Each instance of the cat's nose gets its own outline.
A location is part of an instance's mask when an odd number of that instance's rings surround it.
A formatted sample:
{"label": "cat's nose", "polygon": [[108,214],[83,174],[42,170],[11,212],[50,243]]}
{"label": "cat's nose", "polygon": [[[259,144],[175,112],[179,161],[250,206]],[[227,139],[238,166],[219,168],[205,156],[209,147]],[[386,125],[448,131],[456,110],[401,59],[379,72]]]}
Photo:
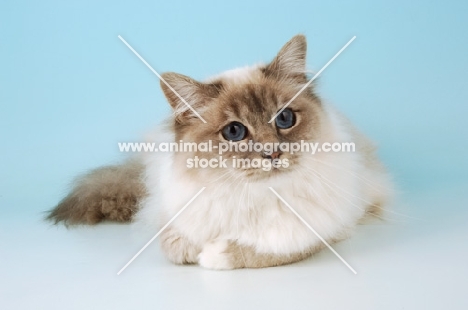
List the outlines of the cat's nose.
{"label": "cat's nose", "polygon": [[269,159],[273,159],[271,160],[278,159],[282,154],[282,152],[280,151],[276,151],[269,155],[265,154],[262,155],[262,157]]}

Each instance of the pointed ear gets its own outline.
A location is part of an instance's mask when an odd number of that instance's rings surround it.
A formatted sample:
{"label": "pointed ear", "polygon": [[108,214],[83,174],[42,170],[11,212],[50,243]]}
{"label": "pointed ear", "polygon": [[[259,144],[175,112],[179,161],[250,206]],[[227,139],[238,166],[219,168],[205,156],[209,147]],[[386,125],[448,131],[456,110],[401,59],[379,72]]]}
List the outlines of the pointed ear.
{"label": "pointed ear", "polygon": [[161,76],[163,80],[160,81],[160,85],[166,98],[174,111],[176,121],[180,123],[184,123],[194,118],[198,116],[187,106],[190,105],[199,115],[203,112],[210,101],[218,96],[221,86],[217,84],[207,84],[199,82],[187,76],[176,73],[171,72],[167,73],[163,73]]}
{"label": "pointed ear", "polygon": [[305,35],[296,35],[288,42],[283,46],[275,58],[265,69],[265,74],[280,78],[291,78],[295,79],[300,78],[302,81],[306,76],[306,57],[307,45]]}

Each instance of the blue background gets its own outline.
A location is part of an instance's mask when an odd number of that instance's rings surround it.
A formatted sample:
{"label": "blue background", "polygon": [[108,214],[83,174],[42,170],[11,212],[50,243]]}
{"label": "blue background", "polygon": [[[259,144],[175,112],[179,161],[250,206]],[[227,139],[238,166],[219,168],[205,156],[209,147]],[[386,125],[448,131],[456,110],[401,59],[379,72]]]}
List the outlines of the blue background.
{"label": "blue background", "polygon": [[1,106],[0,123],[3,143],[1,155],[1,204],[9,209],[47,209],[56,202],[73,176],[91,167],[116,161],[123,156],[117,151],[117,141],[137,141],[145,131],[170,112],[162,95],[157,78],[116,38],[120,33],[158,72],[175,71],[201,79],[227,69],[272,59],[281,46],[295,34],[302,33],[308,37],[308,66],[317,72],[354,34],[358,37],[348,48],[320,77],[318,89],[321,95],[344,111],[358,126],[379,144],[382,157],[403,191],[439,186],[468,180],[468,167],[466,163],[468,127],[466,121],[468,90],[467,83],[468,63],[467,22],[468,2],[391,1],[378,4],[373,1],[329,1],[278,2],[268,1],[235,3],[163,1],[141,1],[124,4],[120,1],[8,1],[0,4],[0,102]]}
{"label": "blue background", "polygon": [[[21,1],[3,0],[0,5],[0,230],[0,292],[4,293],[2,305],[17,309],[85,309],[92,305],[97,309],[140,308],[183,309],[246,309],[247,302],[255,309],[310,309],[312,303],[322,309],[441,309],[449,304],[454,309],[467,309],[466,292],[468,240],[468,165],[467,84],[468,62],[468,1],[462,1],[286,1],[229,2],[185,1]],[[54,206],[67,191],[67,186],[74,176],[91,168],[122,160],[125,154],[118,153],[117,142],[139,140],[144,133],[170,113],[156,77],[116,36],[121,35],[159,72],[174,71],[202,79],[227,69],[271,60],[284,43],[299,32],[308,37],[308,66],[317,72],[353,35],[358,37],[322,74],[318,82],[318,91],[323,98],[336,105],[379,145],[381,157],[394,177],[400,193],[388,222],[360,227],[355,237],[337,244],[336,249],[359,271],[356,277],[328,251],[323,251],[310,260],[284,267],[221,273],[169,264],[154,243],[119,278],[115,274],[150,237],[133,237],[129,226],[112,224],[66,231],[61,227],[51,227],[42,221],[42,212]]]}

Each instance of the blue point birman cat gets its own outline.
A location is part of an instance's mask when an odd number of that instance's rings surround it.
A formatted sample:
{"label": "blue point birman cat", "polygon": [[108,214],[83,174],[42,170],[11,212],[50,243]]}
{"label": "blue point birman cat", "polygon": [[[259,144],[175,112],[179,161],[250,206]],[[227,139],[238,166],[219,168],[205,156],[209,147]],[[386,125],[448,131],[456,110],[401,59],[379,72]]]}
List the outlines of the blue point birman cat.
{"label": "blue point birman cat", "polygon": [[[281,167],[270,169],[237,167],[194,169],[187,166],[187,159],[196,157],[209,159],[219,156],[217,152],[146,152],[137,154],[121,164],[99,168],[79,177],[70,193],[48,214],[48,219],[68,225],[85,224],[93,225],[104,220],[123,222],[139,222],[149,226],[156,232],[172,218],[202,187],[207,187],[160,235],[161,248],[169,260],[177,264],[196,264],[211,269],[254,268],[276,266],[300,261],[323,248],[323,243],[283,203],[269,188],[273,188],[329,244],[348,238],[356,225],[370,216],[380,217],[391,192],[390,178],[376,156],[374,146],[345,117],[318,97],[312,84],[302,91],[273,121],[269,122],[301,89],[309,80],[306,68],[306,38],[298,34],[285,44],[271,63],[230,70],[202,82],[177,73],[162,73],[161,88],[174,113],[146,136],[148,142],[168,142],[187,141],[199,143],[211,140],[214,145],[226,142],[238,144],[253,141],[261,143],[291,143],[302,141],[318,143],[351,142],[355,144],[355,152],[297,152],[293,154],[276,150],[272,153],[227,151],[223,154],[224,158],[287,160],[287,168]],[[188,107],[181,97],[193,107]],[[202,122],[197,113],[207,122]]]}

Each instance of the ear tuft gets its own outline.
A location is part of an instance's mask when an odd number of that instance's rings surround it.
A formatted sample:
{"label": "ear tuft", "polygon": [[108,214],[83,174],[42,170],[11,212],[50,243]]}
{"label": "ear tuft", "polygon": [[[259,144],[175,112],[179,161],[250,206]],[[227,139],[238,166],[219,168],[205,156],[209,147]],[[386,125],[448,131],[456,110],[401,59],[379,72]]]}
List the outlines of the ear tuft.
{"label": "ear tuft", "polygon": [[173,109],[176,121],[182,123],[190,119],[198,117],[192,111],[191,107],[198,113],[202,113],[211,99],[217,96],[219,92],[219,85],[206,84],[199,82],[187,76],[172,72],[161,74],[162,79],[160,82],[161,87],[166,98]]}
{"label": "ear tuft", "polygon": [[[178,109],[181,104],[185,105],[183,101],[184,100],[191,105],[194,103],[188,102],[192,100],[190,100],[196,92],[198,87],[196,81],[186,76],[176,73],[171,72],[167,73],[163,73],[161,76],[160,85],[164,93],[170,104],[173,109]],[[180,98],[182,96],[183,100]]]}
{"label": "ear tuft", "polygon": [[306,58],[307,46],[306,37],[303,35],[296,35],[289,41],[283,46],[275,58],[265,69],[266,73],[273,75],[277,77],[290,77],[295,78],[299,77],[303,78],[306,74]]}

